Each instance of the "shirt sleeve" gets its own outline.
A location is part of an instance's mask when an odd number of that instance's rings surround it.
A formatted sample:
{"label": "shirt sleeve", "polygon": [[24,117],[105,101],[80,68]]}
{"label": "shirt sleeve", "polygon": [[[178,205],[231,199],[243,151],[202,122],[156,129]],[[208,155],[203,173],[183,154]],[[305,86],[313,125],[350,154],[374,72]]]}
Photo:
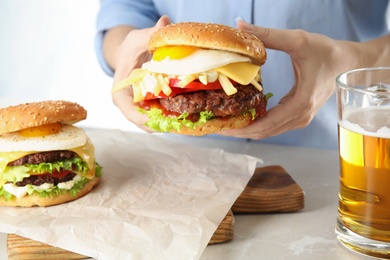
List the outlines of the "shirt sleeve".
{"label": "shirt sleeve", "polygon": [[100,0],[100,6],[96,22],[97,30],[95,38],[95,49],[98,61],[104,72],[111,76],[115,73],[107,63],[103,55],[103,41],[105,36],[105,32],[111,28],[121,25],[130,25],[139,28],[153,27],[160,17],[152,1],[150,0]]}

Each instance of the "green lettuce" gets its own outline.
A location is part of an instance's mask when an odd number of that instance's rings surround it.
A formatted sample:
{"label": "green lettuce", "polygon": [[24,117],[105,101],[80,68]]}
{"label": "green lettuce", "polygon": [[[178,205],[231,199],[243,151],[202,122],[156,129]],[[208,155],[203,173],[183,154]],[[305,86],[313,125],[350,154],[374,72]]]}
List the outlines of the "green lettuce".
{"label": "green lettuce", "polygon": [[22,166],[7,166],[4,171],[1,178],[6,182],[10,182],[15,183],[21,181],[25,178],[31,177],[29,176],[31,175],[27,172],[30,172],[30,169],[28,167]]}
{"label": "green lettuce", "polygon": [[185,126],[191,129],[195,129],[199,125],[204,124],[208,120],[213,117],[213,113],[205,111],[206,112],[201,112],[198,121],[194,122],[188,119],[188,112],[185,112],[180,115],[176,117],[168,117],[163,114],[161,110],[156,108],[152,108],[149,110],[138,108],[138,110],[140,113],[148,115],[150,120],[145,125],[158,132],[170,132],[172,129],[178,131],[184,126]]}
{"label": "green lettuce", "polygon": [[256,109],[253,108],[249,110],[245,113],[244,112],[244,116],[246,116],[246,113],[250,113],[252,118],[252,120],[254,120],[256,116]]}
{"label": "green lettuce", "polygon": [[267,99],[270,99],[273,95],[274,94],[270,92],[264,95],[267,101],[269,100]]}
{"label": "green lettuce", "polygon": [[61,161],[50,163],[42,162],[44,163],[36,164],[25,164],[24,166],[29,168],[33,173],[52,173],[55,169],[56,171],[67,170],[73,170],[81,173],[84,174],[88,171],[88,164],[80,158],[71,158],[73,159],[68,159]]}
{"label": "green lettuce", "polygon": [[13,195],[10,193],[9,193],[2,188],[0,190],[0,199],[1,197],[4,198],[5,201],[9,201],[12,197]]}

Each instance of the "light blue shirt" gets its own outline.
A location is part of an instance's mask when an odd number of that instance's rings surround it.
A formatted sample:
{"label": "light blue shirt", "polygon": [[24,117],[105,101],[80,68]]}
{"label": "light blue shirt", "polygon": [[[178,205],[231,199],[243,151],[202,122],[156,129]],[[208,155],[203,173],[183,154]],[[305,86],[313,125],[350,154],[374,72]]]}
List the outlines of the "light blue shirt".
{"label": "light blue shirt", "polygon": [[[221,23],[235,28],[237,19],[242,19],[253,24],[271,28],[290,29],[301,29],[311,32],[323,34],[334,39],[358,41],[365,41],[385,35],[390,31],[386,25],[386,12],[389,2],[388,0],[377,0],[373,1],[361,0],[259,0],[159,0],[102,0],[97,22],[96,50],[99,62],[106,73],[112,76],[113,72],[104,59],[102,53],[102,44],[105,31],[119,25],[130,25],[140,28],[153,27],[161,15],[168,15],[172,22],[190,21]],[[263,142],[290,145],[333,149],[337,149],[337,116],[335,96],[332,96],[306,128],[292,131],[273,137],[260,140]],[[268,108],[275,106],[278,102],[290,89],[294,82],[294,73],[289,56],[283,52],[267,50],[267,61],[262,70],[262,78],[265,92],[271,92],[275,95],[269,100]]]}

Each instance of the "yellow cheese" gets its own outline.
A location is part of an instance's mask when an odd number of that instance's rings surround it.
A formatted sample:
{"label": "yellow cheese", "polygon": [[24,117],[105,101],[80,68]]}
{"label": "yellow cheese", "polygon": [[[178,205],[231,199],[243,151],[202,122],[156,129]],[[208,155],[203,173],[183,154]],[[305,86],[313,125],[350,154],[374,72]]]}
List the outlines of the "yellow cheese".
{"label": "yellow cheese", "polygon": [[[82,159],[82,160],[87,162],[88,166],[88,171],[83,177],[90,179],[92,179],[95,175],[95,164],[94,147],[90,140],[91,139],[87,139],[87,142],[82,146],[71,149],[67,149],[74,152]],[[29,154],[36,153],[36,152],[31,151],[29,152],[0,152],[0,186],[1,188],[3,184],[4,186],[5,181],[1,179],[1,175],[5,170],[7,166],[7,164],[24,156]]]}
{"label": "yellow cheese", "polygon": [[236,93],[237,91],[237,90],[226,76],[222,74],[219,74],[218,78],[219,82],[221,85],[223,89],[227,95],[232,95]]}
{"label": "yellow cheese", "polygon": [[136,82],[138,83],[133,83],[132,86],[133,90],[134,102],[139,102],[143,100],[144,98],[140,84],[140,83]]}
{"label": "yellow cheese", "polygon": [[94,147],[92,143],[88,137],[86,144],[82,146],[76,148],[70,149],[69,150],[74,152],[78,155],[79,155],[82,160],[87,162],[88,166],[88,171],[83,177],[90,179],[93,179],[95,175],[95,160]]}
{"label": "yellow cheese", "polygon": [[216,68],[215,70],[222,74],[226,75],[226,76],[242,85],[246,85],[250,84],[253,79],[258,75],[260,67],[257,65],[249,63],[241,62],[237,63],[232,63],[222,67]]}
{"label": "yellow cheese", "polygon": [[134,69],[127,78],[124,79],[115,84],[112,88],[112,93],[118,92],[119,91],[129,86],[135,82],[141,81],[144,76],[149,73],[147,70],[141,69]]}

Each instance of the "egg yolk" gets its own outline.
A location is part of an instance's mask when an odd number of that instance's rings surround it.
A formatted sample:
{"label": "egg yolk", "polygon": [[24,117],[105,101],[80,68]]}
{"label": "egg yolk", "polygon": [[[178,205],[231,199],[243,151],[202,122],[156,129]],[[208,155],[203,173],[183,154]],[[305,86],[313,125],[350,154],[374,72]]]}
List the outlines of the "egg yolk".
{"label": "egg yolk", "polygon": [[156,61],[161,61],[165,59],[165,58],[174,59],[181,59],[191,54],[197,49],[196,47],[186,46],[165,46],[167,47],[162,47],[158,49],[153,53],[153,57],[152,59]]}
{"label": "egg yolk", "polygon": [[54,123],[54,124],[45,125],[36,127],[33,127],[25,129],[19,131],[19,135],[26,137],[40,137],[55,134],[59,132],[61,130],[62,126],[62,125],[58,123]]}

